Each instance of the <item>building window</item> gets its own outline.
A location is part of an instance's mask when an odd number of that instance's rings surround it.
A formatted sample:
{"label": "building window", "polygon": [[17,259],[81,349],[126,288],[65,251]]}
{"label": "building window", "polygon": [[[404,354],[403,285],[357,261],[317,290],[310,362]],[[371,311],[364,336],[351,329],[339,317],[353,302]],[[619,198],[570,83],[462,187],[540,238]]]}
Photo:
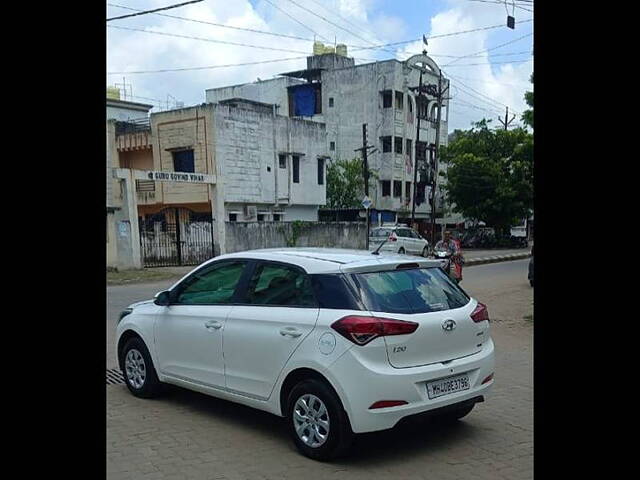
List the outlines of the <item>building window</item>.
{"label": "building window", "polygon": [[395,137],[395,153],[402,154],[403,152],[403,144],[402,137]]}
{"label": "building window", "polygon": [[412,148],[412,140],[410,139],[406,139],[406,146],[405,153],[409,156],[411,156]]}
{"label": "building window", "polygon": [[383,197],[387,197],[390,196],[391,192],[389,191],[391,190],[390,183],[392,182],[388,181],[381,181],[382,191],[382,195]]}
{"label": "building window", "polygon": [[265,220],[265,214],[259,214],[261,213],[257,214],[257,221],[260,222],[264,222]]}
{"label": "building window", "polygon": [[293,183],[300,183],[299,174],[299,167],[300,157],[298,156],[294,156],[292,157],[293,165]]}
{"label": "building window", "polygon": [[406,203],[409,203],[411,198],[411,182],[405,182],[405,193]]}
{"label": "building window", "polygon": [[335,98],[331,97],[329,99],[329,107],[333,107],[334,105],[334,99]]}
{"label": "building window", "polygon": [[384,136],[386,137],[381,137],[382,149],[383,152],[391,152],[392,150],[392,137],[390,136]]}
{"label": "building window", "polygon": [[400,92],[396,91],[395,93],[395,97],[396,103],[395,108],[398,110],[403,110],[403,99],[404,95],[403,92]]}
{"label": "building window", "polygon": [[278,155],[279,161],[279,168],[286,168],[286,155],[284,154],[280,154]]}
{"label": "building window", "polygon": [[273,221],[278,221],[278,222],[282,220],[282,214],[278,214],[274,213],[273,216]]}
{"label": "building window", "polygon": [[318,158],[318,169],[317,173],[318,177],[318,185],[323,185],[324,183],[324,159],[322,158]]}
{"label": "building window", "polygon": [[237,222],[237,213],[229,213],[229,221],[232,222]]}
{"label": "building window", "polygon": [[330,151],[335,151],[335,143],[336,142],[332,141],[330,143]]}
{"label": "building window", "polygon": [[308,117],[322,113],[321,96],[321,87],[320,83],[316,83],[312,84],[306,84],[290,87],[288,89],[289,117],[299,116]]}
{"label": "building window", "polygon": [[186,172],[193,173],[195,172],[194,165],[194,152],[192,148],[188,150],[184,150],[176,151],[172,152],[173,160],[174,172]]}
{"label": "building window", "polygon": [[383,108],[391,108],[392,106],[392,90],[389,90],[381,92],[382,96],[383,104]]}
{"label": "building window", "polygon": [[394,198],[400,198],[402,194],[402,181],[394,181],[393,184],[393,194]]}

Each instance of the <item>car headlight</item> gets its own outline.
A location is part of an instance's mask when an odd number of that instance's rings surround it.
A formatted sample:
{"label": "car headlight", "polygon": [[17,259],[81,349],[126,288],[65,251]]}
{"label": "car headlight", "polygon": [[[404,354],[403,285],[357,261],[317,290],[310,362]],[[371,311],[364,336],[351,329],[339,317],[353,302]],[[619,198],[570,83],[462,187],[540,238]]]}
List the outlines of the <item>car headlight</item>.
{"label": "car headlight", "polygon": [[131,308],[126,308],[120,313],[118,323],[126,316],[131,313],[132,313],[133,309]]}

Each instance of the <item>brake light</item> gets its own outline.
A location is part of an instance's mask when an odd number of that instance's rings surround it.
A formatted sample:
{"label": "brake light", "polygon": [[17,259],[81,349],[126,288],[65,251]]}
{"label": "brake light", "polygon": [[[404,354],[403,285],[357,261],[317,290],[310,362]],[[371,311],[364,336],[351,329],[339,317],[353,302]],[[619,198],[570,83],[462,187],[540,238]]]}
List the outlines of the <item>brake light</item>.
{"label": "brake light", "polygon": [[376,317],[354,315],[345,317],[333,323],[330,327],[347,339],[358,345],[364,345],[378,337],[409,334],[414,332],[420,324],[413,322]]}
{"label": "brake light", "polygon": [[397,241],[397,237],[395,233],[393,232],[392,231],[391,235],[390,235],[388,240],[392,242],[393,242]]}
{"label": "brake light", "polygon": [[470,315],[472,320],[477,323],[484,321],[489,321],[488,309],[487,309],[486,305],[482,304],[483,303],[478,302],[478,304],[474,310]]}
{"label": "brake light", "polygon": [[368,408],[370,409],[374,409],[391,407],[403,405],[405,405],[409,402],[398,400],[381,400],[383,401],[378,401],[373,404]]}

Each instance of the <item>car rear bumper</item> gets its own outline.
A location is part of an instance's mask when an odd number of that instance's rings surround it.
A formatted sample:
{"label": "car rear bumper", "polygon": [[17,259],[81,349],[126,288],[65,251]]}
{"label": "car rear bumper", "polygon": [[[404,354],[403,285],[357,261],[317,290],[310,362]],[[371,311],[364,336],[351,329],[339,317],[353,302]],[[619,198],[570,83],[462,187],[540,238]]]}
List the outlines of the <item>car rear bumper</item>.
{"label": "car rear bumper", "polygon": [[[372,432],[392,428],[402,419],[464,402],[472,401],[478,397],[486,398],[495,380],[481,383],[494,372],[494,344],[490,338],[479,353],[448,362],[409,368],[393,368],[387,362],[384,368],[378,361],[374,364],[362,361],[353,348],[348,351],[331,366],[330,370],[350,420],[352,429],[356,433]],[[427,395],[427,382],[465,373],[469,375],[469,389],[431,399]],[[372,404],[382,400],[401,400],[409,403],[389,408],[368,409]]]}

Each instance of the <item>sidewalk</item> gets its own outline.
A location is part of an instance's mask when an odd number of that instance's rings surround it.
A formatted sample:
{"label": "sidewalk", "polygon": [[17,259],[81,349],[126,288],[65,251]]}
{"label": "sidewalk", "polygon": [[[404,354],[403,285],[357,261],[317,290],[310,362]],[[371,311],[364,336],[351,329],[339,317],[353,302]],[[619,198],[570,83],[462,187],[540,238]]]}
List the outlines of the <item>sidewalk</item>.
{"label": "sidewalk", "polygon": [[464,249],[462,251],[466,261],[465,267],[482,264],[506,261],[521,259],[530,257],[531,251],[531,247],[526,248],[514,249],[498,249],[486,250]]}

